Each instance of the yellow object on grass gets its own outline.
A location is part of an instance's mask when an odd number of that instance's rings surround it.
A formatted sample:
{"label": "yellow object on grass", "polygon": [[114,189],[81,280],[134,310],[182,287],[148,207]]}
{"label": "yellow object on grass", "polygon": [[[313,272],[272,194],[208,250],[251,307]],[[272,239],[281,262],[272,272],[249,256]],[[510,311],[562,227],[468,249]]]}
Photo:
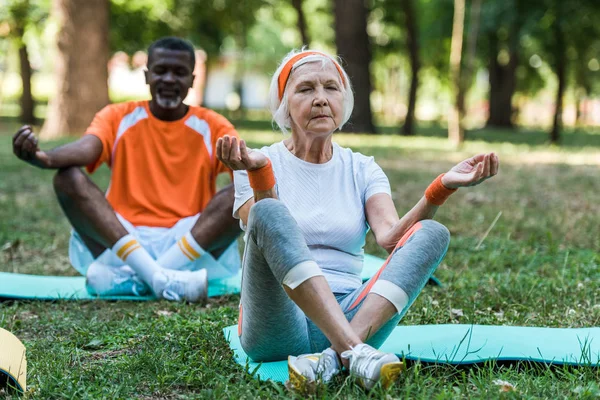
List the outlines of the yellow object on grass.
{"label": "yellow object on grass", "polygon": [[1,328],[0,329],[0,374],[5,374],[10,378],[8,382],[22,391],[26,391],[26,368],[27,370],[26,351],[24,345],[20,342],[18,338],[11,333]]}

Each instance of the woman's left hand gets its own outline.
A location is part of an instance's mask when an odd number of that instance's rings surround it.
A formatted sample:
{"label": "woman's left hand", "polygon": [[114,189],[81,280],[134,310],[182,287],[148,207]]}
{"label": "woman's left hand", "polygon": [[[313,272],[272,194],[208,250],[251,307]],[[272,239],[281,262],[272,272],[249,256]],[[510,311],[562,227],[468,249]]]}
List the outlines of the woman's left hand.
{"label": "woman's left hand", "polygon": [[449,189],[455,189],[461,187],[475,186],[492,177],[498,173],[499,163],[498,156],[493,152],[488,154],[480,154],[463,161],[455,166],[442,177],[442,184]]}

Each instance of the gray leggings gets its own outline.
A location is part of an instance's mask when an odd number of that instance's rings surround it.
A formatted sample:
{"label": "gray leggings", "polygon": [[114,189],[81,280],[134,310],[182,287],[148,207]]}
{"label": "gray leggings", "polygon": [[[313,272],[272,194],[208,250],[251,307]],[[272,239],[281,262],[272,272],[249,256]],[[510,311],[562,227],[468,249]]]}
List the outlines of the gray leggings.
{"label": "gray leggings", "polygon": [[[324,351],[331,343],[320,330],[287,295],[282,286],[283,279],[293,266],[313,259],[298,225],[284,204],[275,199],[264,199],[252,206],[248,221],[246,243],[243,264],[240,315],[238,331],[243,349],[255,362],[283,360],[288,356]],[[378,348],[384,342],[413,302],[446,253],[450,238],[448,230],[437,221],[425,220],[416,224],[401,240],[386,262],[376,275],[360,287],[349,293],[336,295],[339,305],[349,321],[354,317],[376,280],[386,280],[404,290],[408,297],[407,305],[367,340],[370,345]]]}

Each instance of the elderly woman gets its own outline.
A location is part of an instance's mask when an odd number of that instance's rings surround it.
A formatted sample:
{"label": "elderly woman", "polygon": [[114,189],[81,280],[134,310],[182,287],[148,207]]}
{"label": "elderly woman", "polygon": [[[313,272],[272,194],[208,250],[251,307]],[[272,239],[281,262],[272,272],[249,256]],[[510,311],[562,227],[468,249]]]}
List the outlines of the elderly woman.
{"label": "elderly woman", "polygon": [[[340,146],[332,141],[333,133],[347,123],[353,108],[353,96],[348,76],[335,58],[320,52],[302,51],[288,53],[273,77],[270,94],[273,118],[283,132],[292,131],[287,139],[259,150],[248,149],[244,141],[225,136],[217,142],[217,158],[234,170],[236,194],[233,212],[246,232],[238,331],[243,349],[254,361],[273,361],[288,358],[291,385],[300,390],[315,382],[327,382],[345,367],[368,389],[380,380],[387,385],[398,377],[403,366],[397,356],[376,350],[399,322],[445,255],[449,242],[449,231],[442,225],[432,219],[440,205],[459,187],[477,185],[498,172],[498,157],[494,154],[479,155],[462,162],[434,180],[418,203],[400,219],[395,208],[388,179],[374,159]],[[365,239],[370,227],[376,240],[390,255],[379,271],[367,283],[361,284]]]}

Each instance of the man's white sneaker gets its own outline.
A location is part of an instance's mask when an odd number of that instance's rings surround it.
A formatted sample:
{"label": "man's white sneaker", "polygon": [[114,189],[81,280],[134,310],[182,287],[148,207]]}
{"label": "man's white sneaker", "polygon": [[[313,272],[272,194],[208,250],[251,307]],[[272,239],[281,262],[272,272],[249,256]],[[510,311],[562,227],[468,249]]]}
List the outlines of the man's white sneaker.
{"label": "man's white sneaker", "polygon": [[342,359],[349,359],[349,370],[351,375],[355,376],[363,387],[368,390],[372,388],[381,379],[382,385],[386,388],[396,381],[401,373],[405,368],[404,363],[400,362],[399,358],[394,354],[388,353],[384,353],[366,344],[359,344],[350,350],[344,351],[341,355]]}
{"label": "man's white sneaker", "polygon": [[197,271],[181,271],[162,269],[155,273],[152,280],[152,289],[157,297],[175,301],[185,301],[193,303],[199,303],[204,304],[207,300],[207,291],[208,287],[207,272],[205,268]]}
{"label": "man's white sneaker", "polygon": [[90,294],[98,296],[118,296],[129,295],[142,296],[150,294],[150,289],[142,282],[131,268],[126,265],[119,267],[115,267],[95,261],[88,267],[86,275],[86,288]]}
{"label": "man's white sneaker", "polygon": [[330,348],[321,353],[307,354],[296,356],[288,356],[289,383],[292,390],[303,393],[311,393],[315,391],[317,384],[330,382],[334,376],[340,372],[341,366],[336,353]]}

